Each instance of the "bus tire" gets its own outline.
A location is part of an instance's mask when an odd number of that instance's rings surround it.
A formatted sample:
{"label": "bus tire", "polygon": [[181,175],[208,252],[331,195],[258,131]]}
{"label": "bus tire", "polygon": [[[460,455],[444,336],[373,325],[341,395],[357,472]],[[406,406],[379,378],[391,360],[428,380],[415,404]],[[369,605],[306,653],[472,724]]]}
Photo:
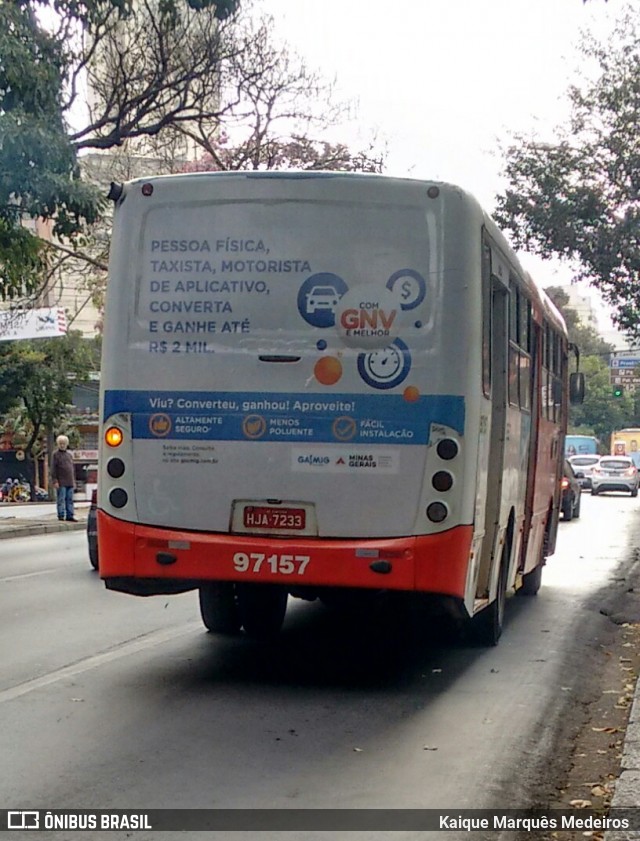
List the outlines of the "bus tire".
{"label": "bus tire", "polygon": [[266,584],[243,583],[237,585],[236,591],[240,622],[246,634],[255,639],[264,639],[274,636],[280,631],[285,617],[288,595],[287,590],[280,585]]}
{"label": "bus tire", "polygon": [[548,553],[549,537],[548,526],[551,516],[551,512],[549,512],[549,518],[545,530],[542,544],[539,552],[538,563],[531,571],[523,575],[521,587],[516,591],[516,595],[521,596],[535,596],[539,591],[542,581],[542,573]]}
{"label": "bus tire", "polygon": [[199,600],[201,617],[206,628],[212,632],[222,634],[235,634],[239,632],[241,625],[235,590],[234,582],[221,582],[209,582],[200,586],[199,591]]}
{"label": "bus tire", "polygon": [[97,545],[90,543],[88,549],[90,564],[94,570],[99,570],[99,565],[98,550]]}
{"label": "bus tire", "polygon": [[496,597],[492,603],[477,614],[471,620],[471,634],[475,643],[486,647],[496,646],[502,634],[506,601],[506,596],[509,552],[506,542],[502,552]]}
{"label": "bus tire", "polygon": [[534,569],[522,576],[522,586],[517,590],[517,595],[522,596],[535,596],[539,591],[541,586],[542,580],[543,561],[541,561]]}

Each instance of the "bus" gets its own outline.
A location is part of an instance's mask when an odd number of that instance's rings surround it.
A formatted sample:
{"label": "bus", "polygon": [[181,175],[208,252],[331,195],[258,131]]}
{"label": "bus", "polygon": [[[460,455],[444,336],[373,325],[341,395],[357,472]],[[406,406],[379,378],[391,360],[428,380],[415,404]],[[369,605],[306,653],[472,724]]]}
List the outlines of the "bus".
{"label": "bus", "polygon": [[611,436],[611,455],[625,455],[630,457],[634,463],[636,467],[640,469],[640,454],[639,450],[640,438],[640,428],[626,428],[621,430],[613,432]]}
{"label": "bus", "polygon": [[329,603],[381,590],[413,603],[443,602],[482,643],[495,645],[501,635],[507,593],[537,594],[545,561],[555,547],[568,403],[582,398],[585,377],[576,371],[562,316],[522,268],[501,232],[472,196],[451,184],[364,174],[319,172],[240,172],[160,176],[112,185],[109,195],[115,205],[103,339],[98,504],[99,572],[109,590],[142,596],[198,591],[203,624],[212,632],[268,636],[281,629],[289,596]]}
{"label": "bus", "polygon": [[568,457],[575,455],[597,455],[599,451],[599,440],[594,436],[567,434],[565,438],[565,455]]}

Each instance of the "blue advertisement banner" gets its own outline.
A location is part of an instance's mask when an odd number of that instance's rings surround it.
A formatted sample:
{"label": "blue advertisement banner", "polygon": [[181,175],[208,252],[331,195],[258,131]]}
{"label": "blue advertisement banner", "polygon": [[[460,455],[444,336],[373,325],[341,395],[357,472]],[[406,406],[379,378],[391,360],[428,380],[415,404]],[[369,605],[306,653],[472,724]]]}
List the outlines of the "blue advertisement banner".
{"label": "blue advertisement banner", "polygon": [[132,414],[133,437],[137,439],[196,440],[283,442],[414,445],[427,443],[431,424],[443,424],[463,435],[465,410],[463,397],[452,395],[424,395],[407,397],[402,394],[335,394],[281,393],[265,395],[247,392],[225,392],[110,390],[105,393],[104,419],[120,412]]}

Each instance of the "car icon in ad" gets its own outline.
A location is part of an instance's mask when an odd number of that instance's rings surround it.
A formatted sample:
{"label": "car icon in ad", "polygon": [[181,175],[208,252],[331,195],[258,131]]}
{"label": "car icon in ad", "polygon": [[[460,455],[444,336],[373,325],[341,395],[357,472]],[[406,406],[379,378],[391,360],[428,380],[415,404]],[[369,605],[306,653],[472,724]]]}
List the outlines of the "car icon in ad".
{"label": "car icon in ad", "polygon": [[307,313],[314,313],[318,310],[327,310],[333,312],[337,306],[341,296],[332,286],[314,286],[306,295],[306,309]]}

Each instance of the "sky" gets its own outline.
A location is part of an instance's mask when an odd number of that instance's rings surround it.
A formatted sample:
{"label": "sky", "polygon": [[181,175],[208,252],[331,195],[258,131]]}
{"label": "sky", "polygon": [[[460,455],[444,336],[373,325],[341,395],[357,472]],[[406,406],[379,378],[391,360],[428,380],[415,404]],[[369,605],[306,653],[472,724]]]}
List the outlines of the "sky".
{"label": "sky", "polygon": [[[358,148],[374,133],[387,149],[386,174],[449,181],[472,191],[490,213],[495,205],[495,194],[504,187],[499,142],[508,143],[513,132],[535,133],[540,140],[554,141],[555,127],[566,121],[569,111],[565,93],[579,72],[588,72],[576,49],[582,29],[605,39],[624,0],[492,0],[258,0],[258,6],[274,17],[273,36],[285,40],[312,67],[336,83],[336,96],[357,102],[357,122],[338,127],[336,137]],[[560,264],[520,254],[521,260],[542,287],[569,283],[572,272]],[[580,285],[580,293],[597,297],[593,289]],[[600,327],[607,328],[608,320],[604,317]]]}

